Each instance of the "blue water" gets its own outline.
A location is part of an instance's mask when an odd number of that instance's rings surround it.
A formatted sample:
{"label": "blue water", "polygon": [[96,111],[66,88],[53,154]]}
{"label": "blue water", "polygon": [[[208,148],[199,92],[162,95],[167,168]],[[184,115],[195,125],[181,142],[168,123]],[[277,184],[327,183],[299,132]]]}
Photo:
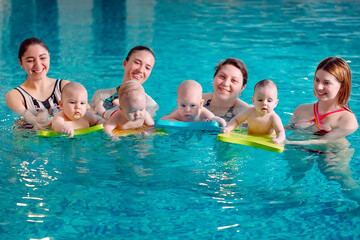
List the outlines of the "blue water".
{"label": "blue water", "polygon": [[[360,178],[359,131],[347,138],[350,144],[335,155],[310,153],[290,146],[281,154],[217,141],[215,133],[171,131],[167,136],[129,136],[115,143],[103,134],[99,133],[68,139],[62,138],[40,139],[34,133],[11,129],[17,116],[7,109],[3,96],[0,101],[1,154],[0,159],[0,239],[241,239],[360,239],[359,186]],[[312,83],[314,71],[319,61],[329,56],[338,56],[347,60],[352,70],[353,84],[350,106],[359,119],[360,37],[360,2],[356,1],[171,1],[161,0],[137,1],[65,0],[18,1],[2,0],[0,4],[0,68],[1,96],[24,81],[26,76],[16,61],[19,44],[26,38],[36,36],[47,44],[51,53],[50,77],[82,82],[91,97],[97,89],[115,87],[121,82],[123,73],[122,62],[130,48],[136,45],[149,45],[156,53],[156,63],[151,76],[144,85],[147,92],[160,106],[156,120],[176,106],[176,87],[184,79],[194,79],[202,84],[205,92],[211,91],[214,65],[228,57],[236,57],[244,60],[249,72],[249,82],[241,97],[249,103],[254,84],[261,79],[270,78],[278,84],[280,101],[276,109],[285,124],[296,106],[302,103],[313,102]]]}

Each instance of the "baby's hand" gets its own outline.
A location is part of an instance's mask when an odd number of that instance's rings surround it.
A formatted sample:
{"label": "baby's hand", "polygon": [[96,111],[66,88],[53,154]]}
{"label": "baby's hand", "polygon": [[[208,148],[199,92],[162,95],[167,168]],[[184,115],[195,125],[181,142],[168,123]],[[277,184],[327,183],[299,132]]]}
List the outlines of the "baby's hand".
{"label": "baby's hand", "polygon": [[140,134],[145,136],[149,136],[150,134],[150,133],[146,131],[142,131]]}
{"label": "baby's hand", "polygon": [[111,137],[112,141],[116,142],[120,141],[120,138],[118,136],[112,135]]}
{"label": "baby's hand", "polygon": [[212,121],[212,120],[208,118],[205,118],[201,121],[204,122],[208,122]]}
{"label": "baby's hand", "polygon": [[280,144],[284,141],[282,141],[277,138],[273,138],[271,141],[276,144]]}
{"label": "baby's hand", "polygon": [[65,135],[69,135],[69,136],[71,139],[74,135],[74,129],[69,127],[66,127],[60,131],[60,133]]}
{"label": "baby's hand", "polygon": [[144,135],[145,136],[149,136],[151,132],[155,131],[156,130],[155,126],[151,126],[146,129],[146,130],[141,132],[140,134]]}
{"label": "baby's hand", "polygon": [[224,128],[222,128],[220,132],[223,133],[228,133],[231,131],[226,127]]}

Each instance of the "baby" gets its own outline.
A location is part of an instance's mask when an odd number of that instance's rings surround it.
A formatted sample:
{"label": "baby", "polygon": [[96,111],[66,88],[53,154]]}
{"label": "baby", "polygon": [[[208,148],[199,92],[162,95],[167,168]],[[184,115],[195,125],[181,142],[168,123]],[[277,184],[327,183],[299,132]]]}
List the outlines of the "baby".
{"label": "baby", "polygon": [[138,81],[134,80],[130,80],[121,85],[118,91],[119,101],[119,109],[113,112],[105,124],[104,130],[110,137],[115,137],[112,132],[115,128],[122,129],[134,129],[139,128],[143,126],[154,126],[154,122],[150,114],[146,110],[146,95],[143,87]]}
{"label": "baby", "polygon": [[202,97],[202,89],[201,85],[197,82],[193,80],[186,80],[179,85],[177,89],[177,94],[178,96],[177,101],[178,105],[178,109],[172,113],[161,118],[161,120],[178,121],[189,122],[210,121],[214,121],[218,122],[222,126],[226,126],[226,121],[223,119],[214,115],[214,114],[207,109],[203,107],[204,100]]}
{"label": "baby", "polygon": [[254,92],[252,99],[254,106],[247,109],[243,111],[231,119],[226,128],[221,129],[223,133],[227,133],[235,129],[238,125],[247,120],[248,124],[248,134],[257,135],[270,135],[276,133],[276,137],[271,140],[277,144],[282,143],[285,139],[285,131],[280,118],[273,110],[277,105],[278,102],[277,95],[278,92],[277,87],[273,81],[266,79],[259,82],[255,85]]}
{"label": "baby", "polygon": [[82,84],[74,82],[70,82],[63,87],[61,99],[59,102],[61,111],[55,115],[52,121],[51,128],[55,131],[59,133],[69,135],[69,137],[73,137],[75,129],[76,130],[82,129],[99,124],[103,124],[104,120],[100,117],[93,113],[87,111],[88,103],[88,95],[86,90]]}

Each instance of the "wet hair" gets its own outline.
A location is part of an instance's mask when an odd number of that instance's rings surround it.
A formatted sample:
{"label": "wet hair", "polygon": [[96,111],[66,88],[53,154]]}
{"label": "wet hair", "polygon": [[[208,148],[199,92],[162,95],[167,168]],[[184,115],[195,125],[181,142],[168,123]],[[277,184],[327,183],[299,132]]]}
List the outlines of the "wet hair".
{"label": "wet hair", "polygon": [[231,65],[232,65],[240,70],[243,76],[243,85],[244,87],[247,83],[248,77],[248,73],[247,69],[245,65],[241,60],[234,58],[229,58],[225,60],[220,62],[215,68],[214,78],[216,76],[219,71],[220,71],[223,66],[228,64]]}
{"label": "wet hair", "polygon": [[120,106],[121,106],[127,103],[129,99],[134,100],[132,99],[136,99],[143,94],[144,95],[145,95],[145,91],[143,87],[138,81],[134,80],[129,80],[121,85],[118,91],[118,95]]}
{"label": "wet hair", "polygon": [[275,87],[277,91],[278,89],[276,85],[272,80],[268,79],[263,79],[265,80],[262,80],[257,83],[256,84],[254,87],[254,91],[258,88],[260,88],[265,87],[270,85]]}
{"label": "wet hair", "polygon": [[21,59],[24,54],[27,50],[30,45],[39,45],[46,49],[49,53],[49,50],[45,43],[41,40],[37,38],[33,37],[34,38],[29,38],[24,40],[20,45],[18,54],[18,58],[21,62]]}
{"label": "wet hair", "polygon": [[[322,70],[326,71],[336,77],[337,81],[342,84],[338,93],[338,102],[339,106],[343,107],[349,110],[350,110],[348,103],[350,97],[351,89],[351,72],[350,68],[346,62],[346,61],[338,57],[328,57],[321,61],[317,66],[315,75],[318,70],[322,69]],[[314,79],[315,81],[315,76]]]}
{"label": "wet hair", "polygon": [[125,60],[128,61],[129,61],[130,58],[132,54],[133,54],[138,51],[146,51],[150,53],[154,58],[155,60],[155,56],[154,53],[151,48],[150,48],[146,46],[137,46],[133,48],[132,48],[129,52]]}

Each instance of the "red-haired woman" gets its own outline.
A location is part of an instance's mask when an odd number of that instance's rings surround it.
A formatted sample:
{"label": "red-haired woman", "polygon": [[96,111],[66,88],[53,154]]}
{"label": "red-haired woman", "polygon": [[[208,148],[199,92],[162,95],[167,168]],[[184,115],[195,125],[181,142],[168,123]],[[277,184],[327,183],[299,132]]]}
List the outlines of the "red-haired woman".
{"label": "red-haired woman", "polygon": [[305,145],[327,143],[351,134],[357,130],[358,124],[356,117],[353,112],[351,112],[348,102],[350,97],[351,87],[351,72],[349,66],[343,59],[336,57],[328,57],[320,62],[316,70],[313,84],[314,90],[314,94],[318,101],[316,103],[304,104],[301,105],[296,108],[293,115],[290,120],[288,127],[304,129],[314,132],[313,134],[323,136],[317,139],[303,141],[287,141],[287,143]]}

